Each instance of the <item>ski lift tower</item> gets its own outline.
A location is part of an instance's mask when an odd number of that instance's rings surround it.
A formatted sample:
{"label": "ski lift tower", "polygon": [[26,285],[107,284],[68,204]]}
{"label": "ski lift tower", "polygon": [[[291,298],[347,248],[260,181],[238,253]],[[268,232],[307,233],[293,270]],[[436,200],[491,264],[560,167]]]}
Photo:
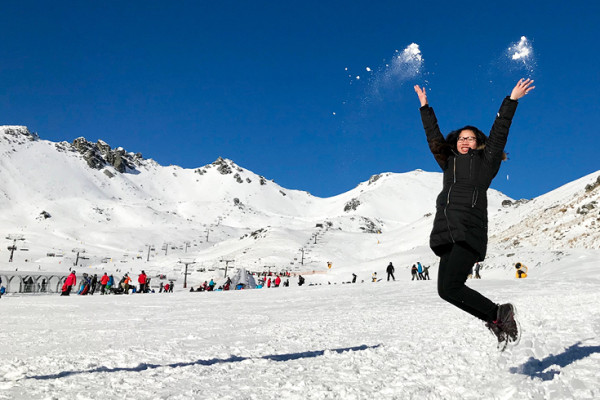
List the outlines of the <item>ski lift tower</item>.
{"label": "ski lift tower", "polygon": [[11,251],[10,252],[9,262],[13,262],[13,255],[15,250],[17,250],[16,242],[19,240],[24,241],[25,239],[23,235],[17,234],[10,234],[5,238],[9,240],[14,240],[12,245],[7,247],[7,249]]}
{"label": "ski lift tower", "polygon": [[[73,251],[71,252],[76,253],[76,259],[74,263],[74,266],[77,266],[80,258],[80,253],[85,253],[85,249],[77,248],[75,248],[71,250]],[[82,256],[81,258],[83,259],[84,257]],[[85,259],[87,259],[86,257]]]}
{"label": "ski lift tower", "polygon": [[226,263],[225,268],[224,276],[226,279],[227,275],[228,264],[235,261],[236,260],[220,260],[220,262],[224,262]]}
{"label": "ski lift tower", "polygon": [[188,266],[196,263],[195,262],[193,259],[181,259],[177,262],[185,265],[184,278],[183,288],[187,288],[187,284]]}
{"label": "ski lift tower", "polygon": [[150,244],[148,244],[144,245],[148,247],[147,258],[147,262],[149,262],[150,256],[150,250],[155,251],[154,245]]}

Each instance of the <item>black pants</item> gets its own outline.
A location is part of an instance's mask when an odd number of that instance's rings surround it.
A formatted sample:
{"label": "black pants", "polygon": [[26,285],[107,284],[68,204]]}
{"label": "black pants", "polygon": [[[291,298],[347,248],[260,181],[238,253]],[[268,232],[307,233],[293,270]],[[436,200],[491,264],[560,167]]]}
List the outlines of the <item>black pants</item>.
{"label": "black pants", "polygon": [[491,321],[496,319],[497,305],[476,291],[466,286],[467,276],[479,256],[466,245],[461,243],[456,243],[448,247],[447,251],[441,256],[438,277],[438,293],[441,298],[476,317],[484,321]]}
{"label": "black pants", "polygon": [[394,273],[388,272],[387,281],[391,280],[390,279],[390,275],[391,277],[395,282],[395,278],[393,274]]}

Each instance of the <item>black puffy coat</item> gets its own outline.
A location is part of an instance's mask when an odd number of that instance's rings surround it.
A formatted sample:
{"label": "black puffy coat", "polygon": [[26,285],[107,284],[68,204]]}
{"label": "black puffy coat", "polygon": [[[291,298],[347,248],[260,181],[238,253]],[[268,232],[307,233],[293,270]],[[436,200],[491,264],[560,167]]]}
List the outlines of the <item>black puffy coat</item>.
{"label": "black puffy coat", "polygon": [[480,131],[476,131],[478,147],[463,155],[456,150],[456,140],[459,132],[455,132],[445,139],[440,131],[433,109],[427,105],[420,108],[421,116],[430,149],[443,171],[443,188],[436,201],[436,213],[430,239],[430,248],[440,257],[452,243],[461,242],[465,243],[479,255],[479,261],[483,261],[486,254],[488,237],[487,236],[488,223],[487,212],[487,190],[498,171],[502,160],[511,122],[517,107],[518,102],[505,97],[487,139]]}

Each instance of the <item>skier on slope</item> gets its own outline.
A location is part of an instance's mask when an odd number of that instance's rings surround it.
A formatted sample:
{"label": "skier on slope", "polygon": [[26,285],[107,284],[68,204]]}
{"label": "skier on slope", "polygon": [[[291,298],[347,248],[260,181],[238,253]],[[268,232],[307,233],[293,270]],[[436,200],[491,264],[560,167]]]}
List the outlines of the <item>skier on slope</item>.
{"label": "skier on slope", "polygon": [[430,247],[440,259],[438,278],[438,292],[441,298],[482,320],[498,339],[498,346],[504,349],[509,342],[517,343],[520,337],[518,326],[514,317],[515,309],[511,303],[498,305],[474,290],[465,285],[467,275],[476,261],[481,261],[485,258],[487,246],[487,190],[492,180],[496,175],[505,156],[504,150],[513,116],[517,108],[518,100],[535,88],[531,79],[521,79],[512,90],[511,94],[504,99],[488,137],[475,127],[468,126],[452,132],[444,139],[440,130],[433,109],[429,106],[425,89],[415,85],[414,89],[421,104],[420,112],[430,150],[443,171],[443,188],[436,201],[436,214],[430,238]]}

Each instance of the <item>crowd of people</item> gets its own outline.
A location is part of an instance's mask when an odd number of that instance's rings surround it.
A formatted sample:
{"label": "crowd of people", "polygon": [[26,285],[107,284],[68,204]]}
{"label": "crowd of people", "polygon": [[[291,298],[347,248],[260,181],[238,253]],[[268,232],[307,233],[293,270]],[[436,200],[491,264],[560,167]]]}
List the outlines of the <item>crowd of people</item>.
{"label": "crowd of people", "polygon": [[[84,273],[78,286],[75,271],[70,272],[63,285],[61,295],[68,296],[73,292],[79,295],[92,295],[99,291],[101,295],[110,294],[155,293],[155,289],[150,288],[151,278],[142,270],[137,279],[137,287],[133,282],[132,278],[126,272],[117,283],[114,276],[105,272],[99,279],[97,274],[91,275]],[[288,271],[279,273],[263,272],[251,274],[256,278],[256,288],[268,288],[289,287],[292,274]],[[227,278],[225,283],[218,286],[214,279],[190,288],[190,292],[202,292],[236,290],[246,289],[244,284],[239,283],[233,287],[231,278]],[[430,280],[429,271],[430,267],[417,262],[410,269],[413,280]],[[171,279],[168,283],[160,282],[157,293],[172,293],[174,289],[174,283]],[[527,276],[527,268],[521,262],[515,265],[517,278],[523,278]],[[467,278],[481,279],[480,271],[481,267],[480,263],[476,263]],[[391,280],[395,281],[395,268],[391,261],[386,268],[387,281]],[[306,279],[298,274],[298,286],[304,285]],[[371,278],[372,282],[382,281],[374,271]],[[356,283],[358,274],[352,273],[351,283]],[[161,280],[166,279],[165,275],[159,275]]]}
{"label": "crowd of people", "polygon": [[[412,280],[430,280],[429,271],[430,266],[423,266],[420,262],[416,262],[418,263],[412,265],[411,270]],[[391,261],[386,268],[387,280],[388,282],[391,278],[395,282],[395,268]],[[374,272],[371,278],[372,282],[377,282],[383,279],[378,277],[377,272]],[[356,283],[357,275],[353,273],[352,283]]]}
{"label": "crowd of people", "polygon": [[418,264],[413,264],[411,268],[411,272],[412,278],[411,280],[430,280],[429,271],[430,266],[424,266],[419,262],[416,263]]}
{"label": "crowd of people", "polygon": [[[92,295],[99,291],[101,295],[112,294],[149,293],[154,293],[157,291],[150,287],[151,278],[142,270],[137,279],[137,287],[128,273],[124,274],[121,279],[117,282],[112,274],[104,273],[99,279],[97,274],[90,274],[84,273],[78,285],[75,271],[72,271],[66,278],[61,291],[61,296],[69,296],[72,292],[81,295]],[[268,272],[256,274],[258,278],[256,288],[289,287],[291,274],[288,270],[279,274],[275,274]],[[217,283],[213,279],[204,282],[196,287],[192,286],[189,292],[217,291],[234,289],[239,290],[244,288],[244,284],[239,284],[234,288],[231,287],[232,283],[231,278],[227,278],[225,283],[217,287]],[[167,284],[161,281],[158,289],[158,293],[172,293],[174,289],[174,283],[171,279]],[[302,286],[306,279],[300,275],[298,277],[298,285]]]}
{"label": "crowd of people", "polygon": [[[97,274],[91,275],[84,272],[78,286],[75,271],[72,271],[67,277],[62,287],[61,296],[69,296],[72,292],[81,295],[92,295],[98,291],[101,295],[110,294],[150,293],[154,293],[156,291],[150,288],[150,284],[151,278],[142,270],[137,279],[138,285],[135,285],[129,273],[125,273],[117,283],[112,274],[104,273],[99,279]],[[167,283],[160,282],[159,293],[165,292],[173,292],[174,284],[172,280]]]}

